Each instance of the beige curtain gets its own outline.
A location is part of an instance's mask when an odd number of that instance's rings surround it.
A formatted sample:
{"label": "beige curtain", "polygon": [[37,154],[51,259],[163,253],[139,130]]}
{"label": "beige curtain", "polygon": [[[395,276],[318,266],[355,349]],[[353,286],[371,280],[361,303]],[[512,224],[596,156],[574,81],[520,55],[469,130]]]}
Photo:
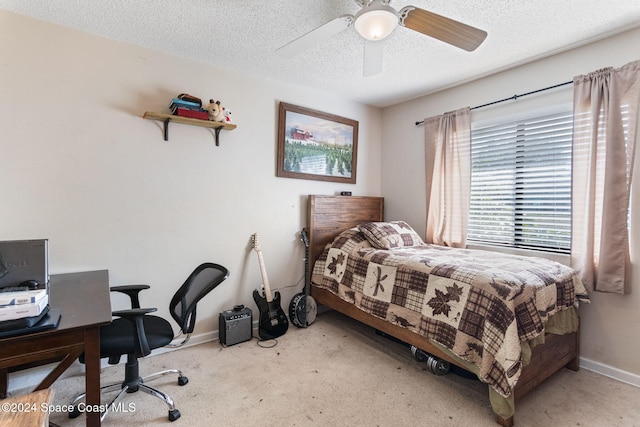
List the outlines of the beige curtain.
{"label": "beige curtain", "polygon": [[573,145],[572,226],[571,265],[580,275],[587,289],[621,294],[629,292],[629,233],[628,218],[629,198],[637,135],[638,106],[640,99],[640,61],[635,61],[618,69],[608,68],[574,78],[574,126]]}
{"label": "beige curtain", "polygon": [[425,119],[426,185],[427,197],[427,213],[426,242],[454,247],[466,247],[468,215],[470,194],[470,170],[471,166],[470,151],[470,108],[467,107],[435,117]]}

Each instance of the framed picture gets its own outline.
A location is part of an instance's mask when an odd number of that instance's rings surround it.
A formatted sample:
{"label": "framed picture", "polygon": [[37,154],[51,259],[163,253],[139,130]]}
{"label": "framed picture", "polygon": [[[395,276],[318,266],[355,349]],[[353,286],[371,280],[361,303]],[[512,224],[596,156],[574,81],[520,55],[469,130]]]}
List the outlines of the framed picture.
{"label": "framed picture", "polygon": [[277,176],[282,177],[338,182],[356,184],[358,128],[357,121],[310,109],[281,102],[279,109],[278,134]]}

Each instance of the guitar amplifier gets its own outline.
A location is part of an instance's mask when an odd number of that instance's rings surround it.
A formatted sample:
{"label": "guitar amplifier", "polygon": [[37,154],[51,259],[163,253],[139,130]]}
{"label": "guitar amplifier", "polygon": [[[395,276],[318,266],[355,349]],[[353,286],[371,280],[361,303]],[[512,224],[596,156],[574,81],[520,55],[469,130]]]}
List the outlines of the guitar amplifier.
{"label": "guitar amplifier", "polygon": [[219,335],[220,343],[226,346],[235,344],[250,340],[252,337],[252,310],[242,305],[237,305],[231,310],[222,311],[219,315]]}

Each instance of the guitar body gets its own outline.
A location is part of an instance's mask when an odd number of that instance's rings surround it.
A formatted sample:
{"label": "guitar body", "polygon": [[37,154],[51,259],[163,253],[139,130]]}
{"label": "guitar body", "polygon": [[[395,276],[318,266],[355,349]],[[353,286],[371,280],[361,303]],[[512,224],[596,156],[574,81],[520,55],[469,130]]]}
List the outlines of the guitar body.
{"label": "guitar body", "polygon": [[278,291],[274,291],[275,297],[272,296],[262,254],[258,240],[257,234],[252,234],[252,245],[257,254],[260,266],[260,270],[263,282],[264,296],[260,294],[257,290],[253,290],[253,298],[259,310],[259,326],[258,330],[260,339],[263,340],[274,339],[286,333],[288,329],[288,320],[284,312],[281,307],[281,297]]}
{"label": "guitar body", "polygon": [[255,289],[253,295],[254,300],[259,310],[259,319],[258,332],[260,339],[264,340],[273,339],[281,336],[287,332],[288,328],[288,320],[281,306],[281,297],[279,292],[275,290],[273,299],[270,302]]}

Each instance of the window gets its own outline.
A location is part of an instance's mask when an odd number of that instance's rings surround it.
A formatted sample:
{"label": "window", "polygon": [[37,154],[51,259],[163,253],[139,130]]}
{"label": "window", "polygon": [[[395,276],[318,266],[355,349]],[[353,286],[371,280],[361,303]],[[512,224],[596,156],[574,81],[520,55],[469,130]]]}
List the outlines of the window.
{"label": "window", "polygon": [[471,192],[468,242],[565,253],[569,253],[571,241],[571,168],[572,112],[570,108],[562,112],[536,117],[479,127],[472,130],[471,147]]}

